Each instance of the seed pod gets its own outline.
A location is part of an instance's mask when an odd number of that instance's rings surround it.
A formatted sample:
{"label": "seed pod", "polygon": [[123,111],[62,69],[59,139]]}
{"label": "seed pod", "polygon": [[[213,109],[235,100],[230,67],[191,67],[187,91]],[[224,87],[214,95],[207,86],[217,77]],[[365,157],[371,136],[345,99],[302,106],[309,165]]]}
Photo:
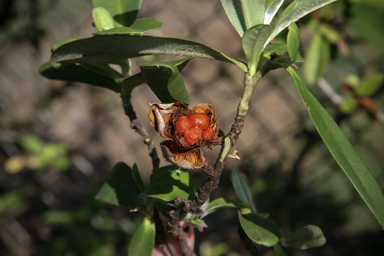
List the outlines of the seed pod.
{"label": "seed pod", "polygon": [[[191,169],[201,168],[205,164],[205,159],[201,150],[200,147],[205,146],[211,148],[216,145],[221,144],[221,138],[217,137],[219,129],[218,128],[217,119],[214,108],[208,104],[200,104],[190,110],[186,105],[179,102],[174,102],[176,103],[164,104],[155,103],[150,105],[150,112],[148,117],[155,130],[158,131],[165,141],[160,144],[163,155],[166,160],[169,161],[182,168]],[[184,139],[183,134],[178,133],[175,128],[177,120],[182,116],[188,116],[195,113],[203,113],[207,115],[209,119],[209,125],[212,129],[212,137],[209,141],[200,139],[194,144],[189,143]]]}

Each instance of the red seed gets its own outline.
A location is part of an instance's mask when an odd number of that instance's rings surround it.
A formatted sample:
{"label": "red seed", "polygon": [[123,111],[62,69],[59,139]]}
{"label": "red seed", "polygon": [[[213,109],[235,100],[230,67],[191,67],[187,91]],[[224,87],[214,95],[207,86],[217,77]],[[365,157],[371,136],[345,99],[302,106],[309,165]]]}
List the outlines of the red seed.
{"label": "red seed", "polygon": [[196,113],[189,115],[189,117],[188,118],[192,126],[196,126],[200,128],[203,131],[207,129],[210,125],[210,121],[208,116],[206,114],[202,113]]}
{"label": "red seed", "polygon": [[190,129],[186,131],[185,132],[183,136],[185,141],[190,145],[192,146],[193,145],[200,141],[200,140],[202,136],[202,130],[198,127],[195,126]]}
{"label": "red seed", "polygon": [[181,135],[183,134],[192,127],[192,126],[187,116],[182,116],[176,121],[175,128],[176,132]]}
{"label": "red seed", "polygon": [[207,141],[211,140],[213,136],[213,131],[212,127],[208,127],[203,133],[202,138]]}

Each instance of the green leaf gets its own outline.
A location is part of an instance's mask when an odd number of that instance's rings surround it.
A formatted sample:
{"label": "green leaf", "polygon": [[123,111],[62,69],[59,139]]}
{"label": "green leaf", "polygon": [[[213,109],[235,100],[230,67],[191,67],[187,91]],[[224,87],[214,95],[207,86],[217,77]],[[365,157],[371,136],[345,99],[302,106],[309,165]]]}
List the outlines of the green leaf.
{"label": "green leaf", "polygon": [[274,245],[274,251],[275,255],[273,256],[287,256],[287,255],[280,244],[281,243],[278,243]]}
{"label": "green leaf", "polygon": [[329,44],[320,33],[316,33],[313,38],[305,53],[305,57],[306,61],[303,67],[304,76],[309,84],[314,84],[317,80],[322,75],[326,68],[328,64],[330,57],[330,51]]}
{"label": "green leaf", "polygon": [[145,187],[141,177],[140,173],[136,164],[135,162],[132,169],[132,172],[133,178],[138,186],[141,190],[142,191],[146,190],[145,189]]}
{"label": "green leaf", "polygon": [[195,186],[192,178],[188,170],[179,168],[173,165],[162,167],[153,172],[150,178],[150,187],[144,191],[144,195],[149,197],[158,198],[165,201],[170,201],[177,197],[182,197],[185,199],[190,200],[195,197]]}
{"label": "green leaf", "polygon": [[77,64],[65,65],[55,69],[49,61],[40,66],[39,69],[40,74],[45,77],[50,79],[67,81],[74,82],[80,82],[89,84],[109,89],[118,93],[120,92],[120,88],[114,80],[117,78],[122,77],[118,72],[112,69],[108,65],[84,64]]}
{"label": "green leaf", "polygon": [[110,36],[99,36],[90,38],[80,39],[62,46],[52,53],[51,59],[53,63],[117,63],[122,60],[147,55],[154,55],[163,54],[211,59],[228,62],[235,64],[245,71],[247,71],[246,65],[242,62],[227,56],[226,55],[198,42],[175,38],[133,35],[112,35]]}
{"label": "green leaf", "polygon": [[350,180],[362,198],[375,216],[379,223],[384,227],[384,197],[373,175],[366,165],[361,159],[354,149],[351,144],[335,122],[309,91],[302,82],[299,77],[293,69],[290,66],[287,70],[293,78],[298,88],[301,97],[308,112],[320,135],[331,153],[339,165]]}
{"label": "green leaf", "polygon": [[169,103],[179,101],[185,104],[189,105],[190,102],[189,95],[185,87],[183,79],[177,67],[171,62],[162,62],[164,63],[145,61],[138,61],[137,64],[140,68],[145,81],[162,103]]}
{"label": "green leaf", "polygon": [[274,0],[268,7],[265,14],[264,21],[263,23],[266,24],[270,24],[281,6],[284,2],[284,0]]}
{"label": "green leaf", "polygon": [[256,214],[250,214],[242,215],[238,210],[238,215],[240,223],[243,229],[247,235],[253,242],[269,247],[274,245],[279,242],[280,235],[280,231],[278,226],[273,220],[260,217]]}
{"label": "green leaf", "polygon": [[376,6],[371,6],[366,3],[367,0],[365,0],[364,3],[351,3],[350,13],[352,14],[348,16],[348,24],[358,33],[365,39],[378,49],[384,55],[384,47],[383,49],[384,41],[384,33],[382,27],[382,25],[384,22],[383,8]]}
{"label": "green leaf", "polygon": [[315,247],[319,247],[325,244],[326,240],[321,229],[319,227],[312,225],[308,225],[306,226],[301,228],[287,235],[282,237],[280,241],[283,247],[289,247],[299,249],[306,249]]}
{"label": "green leaf", "polygon": [[78,38],[69,38],[71,39],[66,39],[54,44],[51,48],[52,53],[54,51],[61,46],[70,42],[72,42],[76,40],[78,40]]}
{"label": "green leaf", "polygon": [[204,213],[203,217],[208,215],[219,209],[226,207],[239,208],[248,208],[250,207],[246,204],[241,203],[227,198],[218,198],[209,203],[209,205],[206,212]]}
{"label": "green leaf", "polygon": [[132,209],[144,204],[143,202],[139,197],[141,190],[135,181],[132,170],[129,166],[124,163],[120,162],[115,165],[108,175],[106,181],[95,198],[111,204],[121,206],[125,206]]}
{"label": "green leaf", "polygon": [[110,14],[115,21],[115,26],[118,27],[124,27],[122,26],[128,27],[132,25],[136,19],[141,5],[141,0],[131,0],[127,1],[121,0],[93,0],[94,7],[102,7],[106,9]]}
{"label": "green leaf", "polygon": [[355,91],[355,92],[358,96],[365,97],[369,97],[376,93],[382,86],[383,84],[384,78],[383,74],[379,73],[375,73],[367,76],[362,80],[360,84]]}
{"label": "green leaf", "polygon": [[245,31],[258,24],[264,24],[264,16],[266,8],[266,4],[267,0],[220,0],[223,6],[230,21],[234,27],[241,37],[243,37]]}
{"label": "green leaf", "polygon": [[337,0],[319,0],[315,1],[311,0],[296,0],[290,4],[283,13],[276,24],[274,29],[268,39],[265,43],[265,46],[273,39],[283,30],[288,27],[291,23],[295,22],[304,16],[332,2]]}
{"label": "green leaf", "polygon": [[296,24],[295,23],[291,23],[288,29],[289,31],[287,36],[287,40],[288,52],[291,62],[294,63],[296,60],[298,53],[298,52],[300,45],[300,35],[299,30]]}
{"label": "green leaf", "polygon": [[258,68],[261,55],[264,49],[264,44],[273,29],[270,25],[260,24],[251,28],[245,32],[242,41],[242,46],[246,57],[248,62],[249,72],[251,74],[255,74]]}
{"label": "green leaf", "polygon": [[351,96],[346,96],[348,97],[343,98],[341,102],[338,107],[339,107],[340,111],[346,114],[350,114],[355,112],[357,109],[359,104],[358,102],[355,98]]}
{"label": "green leaf", "polygon": [[112,28],[108,30],[102,31],[96,32],[98,33],[93,33],[93,35],[98,36],[122,35],[127,34],[143,34],[143,33],[159,29],[163,26],[162,22],[154,18],[143,18],[136,21],[129,27],[124,27]]}
{"label": "green leaf", "polygon": [[153,221],[149,219],[145,217],[143,221],[134,234],[130,242],[128,249],[128,255],[152,256],[152,252],[155,242],[155,225]]}
{"label": "green leaf", "polygon": [[244,179],[237,167],[235,167],[232,172],[232,182],[238,197],[242,202],[249,206],[250,209],[255,213],[257,212],[255,206],[253,202],[252,195],[247,183]]}
{"label": "green leaf", "polygon": [[29,152],[30,153],[37,155],[41,154],[43,152],[45,144],[41,139],[36,136],[32,135],[24,135],[19,138],[19,142],[22,148]]}
{"label": "green leaf", "polygon": [[97,7],[99,8],[94,8],[92,12],[95,25],[98,31],[101,31],[110,29],[114,28],[114,22],[111,16],[107,10],[102,7]]}

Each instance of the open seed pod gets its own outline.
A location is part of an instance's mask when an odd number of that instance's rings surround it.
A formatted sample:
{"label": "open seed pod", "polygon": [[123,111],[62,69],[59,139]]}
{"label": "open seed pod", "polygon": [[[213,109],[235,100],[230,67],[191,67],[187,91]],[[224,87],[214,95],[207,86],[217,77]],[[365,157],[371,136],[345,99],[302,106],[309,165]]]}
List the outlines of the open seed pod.
{"label": "open seed pod", "polygon": [[[216,145],[221,144],[221,138],[217,137],[219,129],[218,128],[217,119],[214,108],[209,104],[200,104],[190,110],[186,105],[179,102],[174,103],[166,104],[161,104],[157,103],[151,104],[150,111],[148,117],[153,127],[166,140],[160,144],[163,155],[165,159],[182,168],[189,169],[195,169],[203,167],[205,159],[200,147],[205,146],[211,148]],[[178,119],[183,115],[188,116],[194,113],[205,113],[209,118],[210,126],[213,131],[213,137],[208,141],[200,139],[197,143],[190,145],[185,141],[184,137],[175,131],[175,125]]]}

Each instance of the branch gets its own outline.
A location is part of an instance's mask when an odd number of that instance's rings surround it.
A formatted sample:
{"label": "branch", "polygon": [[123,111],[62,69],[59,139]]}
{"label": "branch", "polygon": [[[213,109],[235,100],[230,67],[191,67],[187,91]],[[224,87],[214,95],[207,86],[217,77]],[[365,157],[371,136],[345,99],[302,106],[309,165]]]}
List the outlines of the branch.
{"label": "branch", "polygon": [[[185,235],[178,225],[184,214],[198,210],[210,197],[211,192],[218,187],[219,181],[225,162],[230,151],[234,146],[242,131],[247,113],[249,108],[249,103],[253,90],[260,79],[271,70],[278,68],[280,66],[269,60],[256,74],[252,75],[248,73],[245,74],[244,85],[244,91],[239,103],[235,120],[229,132],[223,141],[221,149],[214,166],[207,162],[203,168],[203,170],[206,176],[206,180],[199,190],[196,196],[193,200],[186,200],[180,197],[174,199],[173,203],[168,203],[167,207],[170,217],[168,225],[168,232],[172,235],[178,237],[179,243],[181,249],[185,248],[185,244],[182,237]],[[195,255],[193,254],[188,254],[190,252],[186,250],[181,252],[185,255]],[[182,204],[183,204],[183,207],[176,207]]]}
{"label": "branch", "polygon": [[[130,97],[122,97],[123,101],[123,105],[125,113],[129,118],[131,122],[131,128],[137,132],[140,136],[144,138],[144,142],[148,147],[149,154],[152,160],[152,165],[153,169],[152,172],[159,168],[160,163],[160,159],[159,159],[157,154],[156,147],[151,138],[146,130],[141,124],[140,120],[138,119],[136,114],[132,106],[130,101]],[[156,234],[155,237],[156,243],[159,249],[163,252],[164,256],[172,256],[167,245],[165,238],[162,222],[160,218],[158,210],[155,207],[154,211],[153,216],[155,223]]]}

